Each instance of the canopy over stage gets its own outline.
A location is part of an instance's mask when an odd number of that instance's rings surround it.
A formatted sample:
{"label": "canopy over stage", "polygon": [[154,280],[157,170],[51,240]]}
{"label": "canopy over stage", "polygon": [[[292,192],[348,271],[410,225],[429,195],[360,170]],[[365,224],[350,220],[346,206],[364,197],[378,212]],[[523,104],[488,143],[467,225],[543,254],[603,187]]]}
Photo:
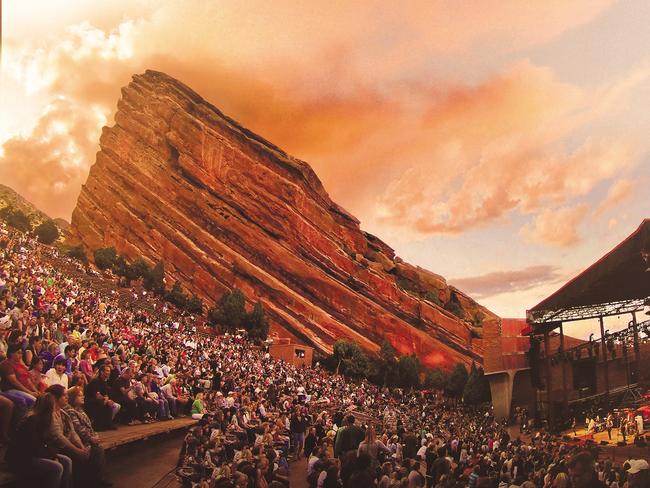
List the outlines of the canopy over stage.
{"label": "canopy over stage", "polygon": [[[644,330],[647,337],[649,322],[638,323],[636,314],[650,304],[650,219],[645,219],[633,233],[603,257],[548,297],[527,311],[528,334],[534,337],[530,341],[540,341],[534,336],[543,336],[544,382],[547,415],[549,419],[566,417],[566,409],[571,396],[577,392],[588,391],[592,394],[605,396],[608,405],[611,391],[622,385],[637,383],[642,355],[640,344],[645,350],[648,344],[641,344],[638,329]],[[573,347],[565,348],[563,323],[586,319],[599,319],[601,338]],[[604,330],[604,317],[629,314],[631,319],[626,330],[610,334]],[[560,328],[560,345],[556,349],[552,347],[549,338],[550,331]],[[557,388],[558,377],[561,385]]]}
{"label": "canopy over stage", "polygon": [[532,327],[535,334],[559,327],[559,323],[564,322],[631,313],[642,309],[645,301],[650,295],[650,219],[645,219],[636,231],[599,260],[548,297],[527,311],[527,321]]}

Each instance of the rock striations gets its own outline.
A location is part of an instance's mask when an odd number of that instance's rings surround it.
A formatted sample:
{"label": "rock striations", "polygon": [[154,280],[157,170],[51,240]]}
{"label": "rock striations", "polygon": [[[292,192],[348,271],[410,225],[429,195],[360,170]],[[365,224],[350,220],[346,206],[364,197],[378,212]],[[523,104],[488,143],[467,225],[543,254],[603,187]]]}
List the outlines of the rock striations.
{"label": "rock striations", "polygon": [[327,353],[338,338],[353,339],[374,353],[385,338],[402,354],[416,353],[425,365],[447,367],[458,361],[482,361],[480,330],[474,324],[499,318],[447,283],[443,277],[401,261],[391,248],[377,238],[360,230],[359,221],[331,200],[311,167],[236,123],[180,82],[160,72],[148,71],[123,88],[113,127],[103,129],[98,154],[72,216],[71,239],[83,244],[87,250],[114,245],[118,251],[132,258],[141,256],[153,263],[162,259],[170,279],[180,279],[186,288],[212,303],[226,291],[237,285],[251,301],[261,300],[276,331],[293,336]]}

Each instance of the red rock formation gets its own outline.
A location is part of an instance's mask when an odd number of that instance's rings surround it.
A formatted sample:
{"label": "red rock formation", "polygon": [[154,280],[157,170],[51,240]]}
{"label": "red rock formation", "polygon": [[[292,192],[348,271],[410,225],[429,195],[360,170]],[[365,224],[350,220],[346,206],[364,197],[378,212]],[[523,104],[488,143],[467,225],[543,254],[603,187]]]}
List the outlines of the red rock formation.
{"label": "red rock formation", "polygon": [[84,185],[72,217],[71,237],[89,250],[111,245],[130,258],[142,256],[154,263],[161,258],[169,275],[211,303],[234,286],[241,288],[250,301],[262,300],[276,329],[284,330],[327,353],[338,338],[354,339],[369,351],[377,351],[384,337],[401,353],[416,353],[426,365],[447,367],[457,361],[482,360],[471,323],[460,320],[437,304],[456,300],[470,319],[480,311],[486,320],[498,320],[493,314],[447,284],[442,277],[402,262],[391,248],[377,238],[360,230],[359,221],[331,200],[311,167],[234,122],[183,84],[162,73],[148,71],[123,88],[113,127],[103,129],[97,158]]}

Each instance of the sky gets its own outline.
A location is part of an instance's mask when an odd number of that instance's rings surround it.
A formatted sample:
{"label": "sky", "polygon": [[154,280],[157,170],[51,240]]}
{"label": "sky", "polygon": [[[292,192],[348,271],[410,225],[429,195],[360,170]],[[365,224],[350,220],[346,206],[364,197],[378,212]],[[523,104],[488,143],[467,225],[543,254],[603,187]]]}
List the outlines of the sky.
{"label": "sky", "polygon": [[[645,197],[650,177],[650,2],[644,0],[602,0],[362,1],[270,1],[128,0],[25,0],[4,2],[2,57],[0,77],[0,182],[7,184],[52,216],[69,219],[81,187],[94,160],[102,125],[111,125],[121,87],[147,68],[163,71],[184,82],[233,118],[313,166],[332,198],[360,219],[362,227],[389,243],[401,258],[440,274],[502,317],[518,317],[628,236],[650,212],[650,199]],[[573,335],[589,335],[587,325]]]}

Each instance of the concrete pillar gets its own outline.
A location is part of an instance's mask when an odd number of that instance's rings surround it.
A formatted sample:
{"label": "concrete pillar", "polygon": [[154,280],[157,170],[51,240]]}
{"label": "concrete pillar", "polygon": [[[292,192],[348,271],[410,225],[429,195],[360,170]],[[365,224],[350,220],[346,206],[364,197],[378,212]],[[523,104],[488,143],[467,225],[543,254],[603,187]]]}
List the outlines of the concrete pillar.
{"label": "concrete pillar", "polygon": [[550,345],[549,332],[545,330],[544,335],[545,368],[546,395],[547,406],[546,417],[548,419],[549,425],[553,425],[552,419],[551,417],[552,413],[551,400],[552,384],[552,380],[550,360],[551,352]]}
{"label": "concrete pillar", "polygon": [[639,341],[638,326],[635,312],[632,312],[633,337],[634,341],[635,366],[635,377],[637,384],[640,379],[640,350]]}
{"label": "concrete pillar", "polygon": [[565,351],[565,344],[564,340],[563,327],[562,323],[560,323],[560,349],[562,353],[562,357],[560,359],[562,363],[562,369],[563,391],[563,398],[564,408],[566,409],[568,403],[567,382],[567,378],[566,363],[564,355]]}
{"label": "concrete pillar", "polygon": [[606,405],[609,406],[609,392],[610,390],[609,385],[608,362],[608,352],[605,335],[604,326],[604,322],[603,317],[599,317],[600,328],[601,334],[601,346],[603,353],[604,366],[605,380],[605,391]]}
{"label": "concrete pillar", "polygon": [[513,382],[514,375],[508,371],[503,371],[505,372],[494,373],[487,375],[491,391],[493,410],[495,418],[498,419],[509,418],[512,400]]}

